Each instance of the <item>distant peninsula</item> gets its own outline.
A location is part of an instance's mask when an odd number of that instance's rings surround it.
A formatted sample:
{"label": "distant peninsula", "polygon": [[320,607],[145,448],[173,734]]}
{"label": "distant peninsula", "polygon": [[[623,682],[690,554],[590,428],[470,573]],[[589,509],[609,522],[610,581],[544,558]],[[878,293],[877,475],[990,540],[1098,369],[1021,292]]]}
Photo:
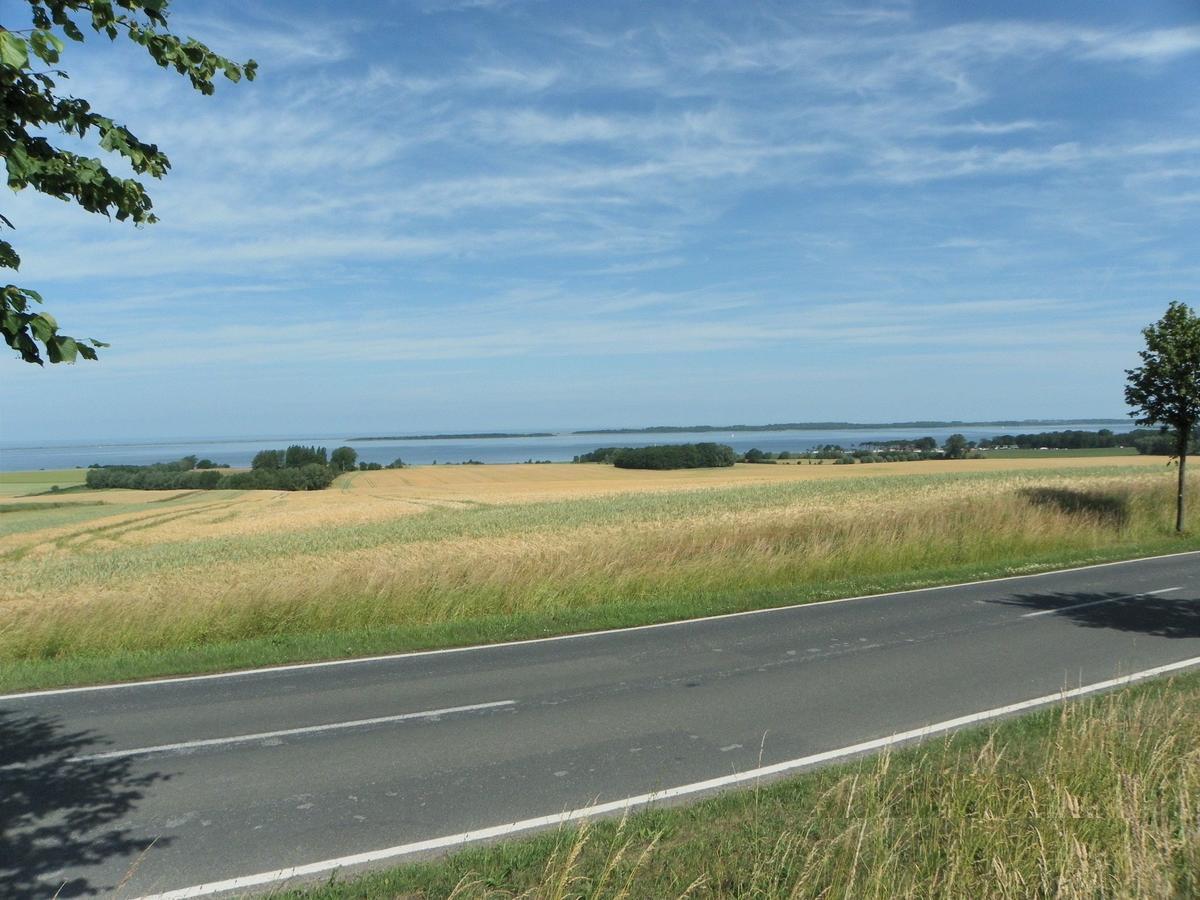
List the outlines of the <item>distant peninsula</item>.
{"label": "distant peninsula", "polygon": [[478,440],[483,439],[524,438],[531,438],[554,437],[554,433],[544,432],[535,433],[468,433],[446,434],[407,435],[399,436],[371,436],[348,438],[349,442],[385,441],[451,440],[462,439]]}
{"label": "distant peninsula", "polygon": [[655,426],[639,428],[621,428],[578,430],[569,433],[576,435],[663,434],[722,432],[762,432],[824,430],[937,429],[963,427],[1007,427],[1097,425],[1130,425],[1129,419],[1096,418],[1092,419],[1039,419],[983,421],[912,421],[881,423],[825,422],[782,423],[758,425],[731,425]]}

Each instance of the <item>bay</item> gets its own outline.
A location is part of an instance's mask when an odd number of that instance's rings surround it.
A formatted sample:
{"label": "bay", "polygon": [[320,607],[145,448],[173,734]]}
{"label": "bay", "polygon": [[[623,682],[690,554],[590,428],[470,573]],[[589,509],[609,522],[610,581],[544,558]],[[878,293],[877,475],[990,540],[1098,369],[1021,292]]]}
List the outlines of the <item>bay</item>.
{"label": "bay", "polygon": [[264,449],[283,449],[292,444],[324,446],[330,450],[343,445],[354,447],[361,461],[388,464],[399,458],[414,465],[460,463],[472,460],[490,464],[536,461],[569,462],[574,456],[605,446],[639,446],[709,441],[727,444],[740,453],[752,448],[770,452],[811,450],[831,443],[849,448],[871,441],[901,440],[932,436],[941,444],[950,434],[961,433],[973,442],[1003,434],[1070,429],[1092,431],[1107,428],[1119,431],[1125,428],[1105,422],[1064,425],[1027,423],[1017,426],[958,425],[934,428],[824,429],[749,432],[685,432],[666,434],[591,434],[555,433],[548,437],[478,438],[443,438],[416,440],[351,440],[339,435],[276,436],[197,439],[166,438],[147,442],[22,442],[0,441],[0,471],[82,468],[91,465],[141,465],[174,460],[190,454],[235,467],[248,467],[255,453]]}

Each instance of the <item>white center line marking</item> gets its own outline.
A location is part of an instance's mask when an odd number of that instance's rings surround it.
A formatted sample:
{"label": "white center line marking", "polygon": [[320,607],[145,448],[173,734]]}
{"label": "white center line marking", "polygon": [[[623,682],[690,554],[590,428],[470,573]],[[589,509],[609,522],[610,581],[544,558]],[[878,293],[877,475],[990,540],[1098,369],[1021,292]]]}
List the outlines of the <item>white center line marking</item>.
{"label": "white center line marking", "polygon": [[351,721],[210,739],[197,740],[145,747],[110,751],[73,757],[70,762],[94,761],[231,744],[251,742],[297,735],[323,732],[418,719],[433,718],[450,714],[516,705],[515,699],[371,718]]}
{"label": "white center line marking", "polygon": [[811,766],[945,733],[962,727],[1137,682],[1144,679],[1200,666],[1200,657],[1193,657],[1130,674],[966,715],[861,743],[690,784],[546,815],[413,842],[356,854],[190,886],[143,896],[137,900],[179,900],[247,889],[386,860],[393,860],[420,853],[461,847],[467,844],[560,825],[597,816],[621,812],[677,797],[713,791],[786,773]]}
{"label": "white center line marking", "polygon": [[1023,614],[1021,618],[1029,618],[1047,615],[1127,600],[1137,599],[1141,597],[1158,595],[1181,590],[1183,587],[1174,587],[1111,598],[1084,602],[1068,606],[1049,609]]}

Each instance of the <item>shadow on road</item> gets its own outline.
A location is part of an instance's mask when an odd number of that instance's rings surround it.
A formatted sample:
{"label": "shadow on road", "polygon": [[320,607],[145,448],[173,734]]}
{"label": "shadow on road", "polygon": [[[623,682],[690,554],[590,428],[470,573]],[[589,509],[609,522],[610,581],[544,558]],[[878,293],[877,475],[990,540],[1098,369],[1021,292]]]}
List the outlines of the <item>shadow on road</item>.
{"label": "shadow on road", "polygon": [[56,873],[117,860],[128,860],[123,870],[135,865],[147,845],[113,824],[133,810],[147,786],[165,777],[159,774],[132,774],[130,759],[78,761],[72,757],[99,750],[97,736],[86,732],[65,732],[54,718],[0,711],[0,895],[6,898],[78,897],[112,893],[117,884],[94,885],[85,878],[66,878]]}
{"label": "shadow on road", "polygon": [[1200,599],[1187,596],[1132,596],[1116,592],[1079,592],[1081,593],[1020,594],[995,602],[1032,611],[1056,610],[1046,617],[1066,619],[1085,627],[1104,628],[1170,638],[1200,638]]}

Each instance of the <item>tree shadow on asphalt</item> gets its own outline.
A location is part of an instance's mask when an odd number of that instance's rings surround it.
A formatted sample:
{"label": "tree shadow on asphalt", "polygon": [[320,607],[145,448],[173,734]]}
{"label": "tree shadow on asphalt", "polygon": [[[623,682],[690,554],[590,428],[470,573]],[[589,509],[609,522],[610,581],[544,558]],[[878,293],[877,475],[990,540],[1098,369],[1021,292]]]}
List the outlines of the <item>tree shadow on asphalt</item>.
{"label": "tree shadow on asphalt", "polygon": [[1200,638],[1200,599],[1183,592],[1181,596],[1128,595],[1117,592],[1060,592],[1051,594],[1019,594],[994,602],[1033,611],[1052,611],[1045,618],[1067,619],[1084,627],[1103,628],[1169,638]]}
{"label": "tree shadow on asphalt", "polygon": [[99,739],[90,732],[65,732],[55,718],[0,711],[0,894],[7,898],[79,897],[113,893],[119,885],[94,885],[85,878],[67,879],[57,874],[68,866],[73,869],[126,858],[126,869],[135,865],[149,842],[133,838],[126,829],[112,825],[133,810],[148,786],[166,777],[157,773],[133,774],[130,759],[82,760],[75,757],[98,751]]}

